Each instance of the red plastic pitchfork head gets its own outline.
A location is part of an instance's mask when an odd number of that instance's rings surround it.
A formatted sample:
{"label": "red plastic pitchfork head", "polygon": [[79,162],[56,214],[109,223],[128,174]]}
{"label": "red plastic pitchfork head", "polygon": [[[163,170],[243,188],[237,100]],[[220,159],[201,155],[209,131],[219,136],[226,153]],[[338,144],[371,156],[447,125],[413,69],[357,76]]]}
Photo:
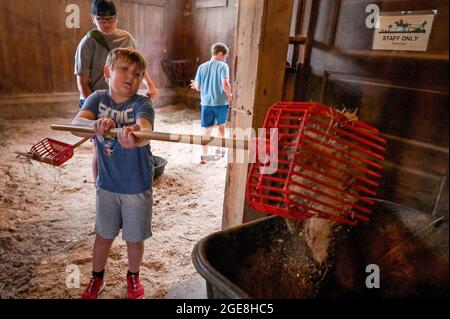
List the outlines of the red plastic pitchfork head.
{"label": "red plastic pitchfork head", "polygon": [[375,196],[383,166],[386,141],[380,137],[377,129],[332,108],[318,103],[288,102],[278,102],[270,108],[265,118],[263,134],[260,138],[270,139],[270,129],[278,129],[278,155],[276,159],[277,169],[274,174],[260,173],[269,164],[258,160],[258,154],[255,162],[251,165],[247,182],[247,203],[258,211],[281,216],[292,219],[303,219],[315,216],[353,225],[358,221],[368,221],[374,202],[370,198]]}

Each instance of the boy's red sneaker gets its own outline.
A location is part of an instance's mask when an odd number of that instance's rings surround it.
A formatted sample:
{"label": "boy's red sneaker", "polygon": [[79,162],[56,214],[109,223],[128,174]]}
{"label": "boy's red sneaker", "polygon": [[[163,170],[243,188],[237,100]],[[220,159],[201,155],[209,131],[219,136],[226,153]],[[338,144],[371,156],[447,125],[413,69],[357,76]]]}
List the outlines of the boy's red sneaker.
{"label": "boy's red sneaker", "polygon": [[138,274],[127,274],[127,287],[128,285],[127,294],[127,298],[130,299],[143,299],[144,297],[144,289],[140,281],[139,276]]}
{"label": "boy's red sneaker", "polygon": [[98,297],[104,289],[105,287],[105,281],[95,276],[92,276],[88,285],[83,293],[81,297],[83,299],[97,299]]}

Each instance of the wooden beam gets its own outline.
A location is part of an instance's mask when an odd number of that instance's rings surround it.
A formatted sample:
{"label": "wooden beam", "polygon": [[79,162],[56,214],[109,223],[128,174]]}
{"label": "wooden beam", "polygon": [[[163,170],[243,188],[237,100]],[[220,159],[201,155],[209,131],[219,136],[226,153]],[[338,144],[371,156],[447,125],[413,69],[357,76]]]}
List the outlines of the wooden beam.
{"label": "wooden beam", "polygon": [[148,5],[162,7],[166,6],[166,4],[167,0],[122,0],[120,1],[125,2],[139,4]]}
{"label": "wooden beam", "polygon": [[292,44],[300,45],[301,44],[305,44],[307,39],[305,36],[291,36],[290,39],[289,43]]}
{"label": "wooden beam", "polygon": [[228,0],[197,0],[196,3],[196,8],[207,8],[222,7],[226,7],[228,4]]}
{"label": "wooden beam", "polygon": [[[231,117],[231,124],[233,129],[238,128],[242,129],[253,128],[257,131],[262,125],[268,108],[282,99],[286,60],[290,34],[290,29],[293,6],[293,0],[276,1],[270,0],[239,0],[238,17],[236,37],[236,57],[235,68],[236,72],[233,86],[235,99],[232,104]],[[224,229],[238,225],[254,218],[251,209],[245,203],[245,192],[248,163],[230,163],[228,167],[225,190],[224,209],[222,228]],[[263,217],[265,215],[259,214],[257,216]]]}

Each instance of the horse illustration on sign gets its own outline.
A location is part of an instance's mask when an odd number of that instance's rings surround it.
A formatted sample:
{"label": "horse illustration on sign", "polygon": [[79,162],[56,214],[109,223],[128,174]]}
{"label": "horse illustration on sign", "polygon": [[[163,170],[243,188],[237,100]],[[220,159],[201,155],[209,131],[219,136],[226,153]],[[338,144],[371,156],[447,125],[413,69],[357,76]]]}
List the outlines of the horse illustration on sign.
{"label": "horse illustration on sign", "polygon": [[405,22],[401,19],[399,20],[394,22],[395,26],[395,27],[391,24],[390,24],[384,29],[380,30],[379,34],[380,33],[426,33],[425,25],[427,25],[427,21],[426,20],[424,21],[420,24],[411,24],[407,22]]}

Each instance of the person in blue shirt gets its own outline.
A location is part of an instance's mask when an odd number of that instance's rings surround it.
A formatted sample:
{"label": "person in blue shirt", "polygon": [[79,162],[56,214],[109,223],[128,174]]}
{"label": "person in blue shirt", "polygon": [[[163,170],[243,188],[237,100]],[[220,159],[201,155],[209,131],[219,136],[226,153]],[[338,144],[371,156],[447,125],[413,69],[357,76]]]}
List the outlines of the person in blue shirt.
{"label": "person in blue shirt", "polygon": [[[218,126],[219,136],[223,138],[225,134],[225,129],[228,113],[228,107],[232,100],[232,96],[229,75],[229,66],[225,63],[229,53],[229,49],[224,43],[214,43],[211,48],[211,54],[212,56],[210,60],[200,65],[197,71],[195,79],[191,84],[191,88],[200,92],[201,98],[201,125],[203,129],[203,135],[210,137],[214,128]],[[208,146],[204,145],[200,163],[204,164],[213,157],[208,155]],[[219,153],[224,157],[225,149],[218,149]]]}
{"label": "person in blue shirt", "polygon": [[[103,278],[108,255],[112,244],[121,229],[123,238],[127,243],[129,267],[126,278],[128,287],[127,298],[132,299],[144,298],[144,289],[139,278],[139,271],[144,252],[144,241],[152,235],[151,229],[152,207],[153,203],[152,188],[154,161],[148,140],[138,139],[131,132],[136,131],[153,131],[155,113],[151,102],[148,97],[137,94],[146,69],[146,61],[138,52],[131,48],[116,48],[109,53],[103,73],[109,85],[109,90],[98,90],[88,96],[80,111],[73,120],[71,124],[92,127],[96,134],[93,138],[97,150],[99,171],[96,180],[96,219],[95,228],[96,236],[94,244],[92,277],[81,297],[85,299],[96,299],[105,287]],[[121,128],[117,138],[105,134],[111,128]],[[84,133],[77,133],[80,137]]]}

